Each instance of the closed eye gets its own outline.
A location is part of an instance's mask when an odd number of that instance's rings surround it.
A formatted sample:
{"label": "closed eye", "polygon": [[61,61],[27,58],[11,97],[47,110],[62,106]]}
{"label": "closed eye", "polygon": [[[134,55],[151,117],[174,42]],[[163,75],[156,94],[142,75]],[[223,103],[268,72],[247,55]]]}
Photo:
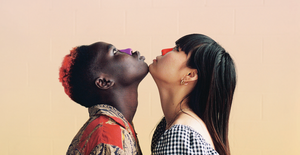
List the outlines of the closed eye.
{"label": "closed eye", "polygon": [[179,52],[178,46],[176,46],[172,49],[175,51]]}
{"label": "closed eye", "polygon": [[118,51],[115,47],[113,50],[113,54],[116,54]]}

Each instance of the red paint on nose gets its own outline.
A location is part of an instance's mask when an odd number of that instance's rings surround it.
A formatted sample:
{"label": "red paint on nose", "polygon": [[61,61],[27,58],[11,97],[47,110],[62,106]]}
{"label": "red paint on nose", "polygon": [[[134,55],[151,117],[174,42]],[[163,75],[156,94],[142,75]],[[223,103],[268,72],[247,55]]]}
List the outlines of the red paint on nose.
{"label": "red paint on nose", "polygon": [[173,50],[173,48],[166,48],[168,49],[163,49],[162,52],[162,56],[169,52]]}

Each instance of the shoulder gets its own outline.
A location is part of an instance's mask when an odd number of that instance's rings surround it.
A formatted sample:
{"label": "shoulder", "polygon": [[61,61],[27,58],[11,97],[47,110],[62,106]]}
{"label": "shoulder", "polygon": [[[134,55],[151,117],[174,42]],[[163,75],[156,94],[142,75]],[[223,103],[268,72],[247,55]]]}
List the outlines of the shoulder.
{"label": "shoulder", "polygon": [[164,132],[166,127],[166,122],[165,118],[162,118],[162,119],[158,125],[157,126],[152,137],[151,148],[151,150],[153,150],[157,144],[158,141],[161,136]]}
{"label": "shoulder", "polygon": [[104,149],[108,147],[106,146],[110,146],[110,148],[118,148],[123,149],[123,141],[124,130],[121,126],[108,116],[102,115],[99,116],[91,119],[90,119],[77,135],[76,135],[71,144],[69,148],[68,152],[76,151],[81,152],[90,152],[94,149],[99,148]]}
{"label": "shoulder", "polygon": [[166,130],[161,136],[153,152],[155,154],[159,154],[163,152],[167,152],[169,154],[200,154],[204,155],[209,154],[217,155],[218,154],[205,140],[200,134],[188,126],[184,125],[173,125],[170,129]]}
{"label": "shoulder", "polygon": [[138,154],[139,151],[138,151],[136,142],[133,135],[132,135],[129,130],[131,129],[125,127],[124,124],[120,124],[120,120],[117,119],[119,118],[113,118],[110,116],[103,116],[102,120],[98,122],[102,124],[102,128],[99,130],[95,130],[92,136],[95,135],[93,142],[97,142],[93,144],[97,144],[99,145],[94,145],[90,148],[94,148],[93,152],[98,152],[97,155],[116,154],[134,154],[132,155]]}

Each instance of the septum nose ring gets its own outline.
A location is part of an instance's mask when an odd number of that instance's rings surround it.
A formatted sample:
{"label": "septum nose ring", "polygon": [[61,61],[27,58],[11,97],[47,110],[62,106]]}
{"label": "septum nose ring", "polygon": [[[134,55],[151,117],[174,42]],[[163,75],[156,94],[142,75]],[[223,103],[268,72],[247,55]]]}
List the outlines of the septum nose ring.
{"label": "septum nose ring", "polygon": [[125,49],[119,50],[119,51],[127,54],[132,55],[132,49],[130,48]]}
{"label": "septum nose ring", "polygon": [[163,56],[167,53],[173,50],[173,48],[168,48],[166,49],[162,49],[162,56]]}

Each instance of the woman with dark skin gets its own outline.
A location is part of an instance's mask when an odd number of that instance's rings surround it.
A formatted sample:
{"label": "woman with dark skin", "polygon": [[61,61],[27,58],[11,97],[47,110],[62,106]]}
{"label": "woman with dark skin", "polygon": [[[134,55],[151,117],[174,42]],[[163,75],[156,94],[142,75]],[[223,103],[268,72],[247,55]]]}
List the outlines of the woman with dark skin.
{"label": "woman with dark skin", "polygon": [[138,85],[148,72],[148,65],[144,62],[145,58],[137,51],[132,53],[131,49],[121,50],[116,49],[113,45],[103,42],[98,42],[87,46],[82,46],[74,48],[71,53],[65,56],[60,72],[60,79],[65,89],[66,94],[74,101],[88,108],[89,112],[90,118],[83,126],[73,140],[68,150],[67,154],[71,155],[76,154],[92,155],[97,154],[141,154],[137,138],[132,125],[132,121],[138,105],[137,94]]}
{"label": "woman with dark skin", "polygon": [[175,46],[176,47],[162,50],[162,55],[156,57],[149,66],[149,70],[158,87],[164,117],[159,124],[156,129],[152,139],[152,144],[151,148],[152,154],[196,154],[207,155],[211,154],[230,155],[228,139],[228,124],[230,111],[236,83],[236,76],[234,63],[229,54],[217,43],[212,39],[207,36],[200,34],[190,34],[183,37],[176,41]]}

